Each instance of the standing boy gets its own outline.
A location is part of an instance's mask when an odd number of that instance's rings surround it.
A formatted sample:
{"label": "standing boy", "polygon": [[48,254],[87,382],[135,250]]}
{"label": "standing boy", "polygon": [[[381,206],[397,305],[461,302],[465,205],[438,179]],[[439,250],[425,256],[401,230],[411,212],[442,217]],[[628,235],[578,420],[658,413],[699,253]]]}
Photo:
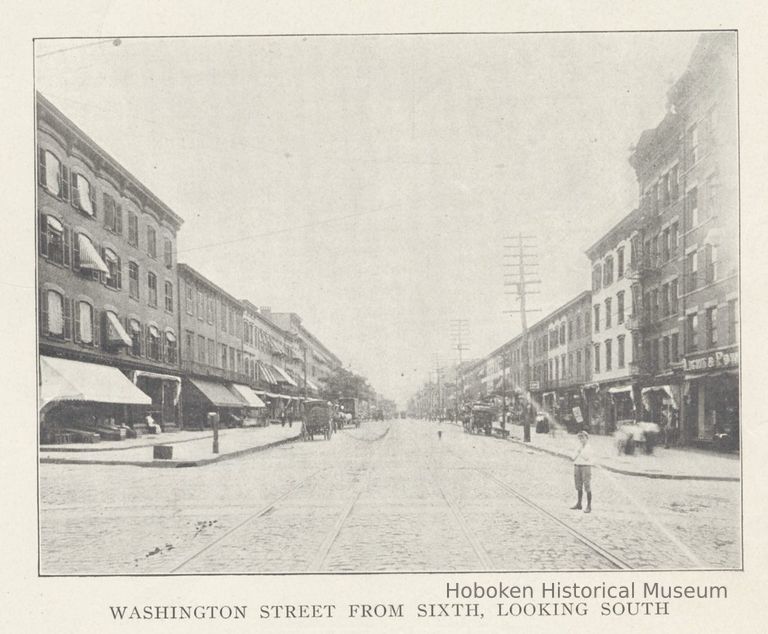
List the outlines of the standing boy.
{"label": "standing boy", "polygon": [[575,454],[573,459],[574,467],[574,479],[578,497],[577,503],[570,509],[577,510],[582,509],[582,489],[586,491],[587,499],[587,503],[584,509],[584,513],[590,513],[592,497],[591,486],[592,452],[588,444],[589,438],[588,432],[580,431],[577,435],[580,442],[580,447]]}

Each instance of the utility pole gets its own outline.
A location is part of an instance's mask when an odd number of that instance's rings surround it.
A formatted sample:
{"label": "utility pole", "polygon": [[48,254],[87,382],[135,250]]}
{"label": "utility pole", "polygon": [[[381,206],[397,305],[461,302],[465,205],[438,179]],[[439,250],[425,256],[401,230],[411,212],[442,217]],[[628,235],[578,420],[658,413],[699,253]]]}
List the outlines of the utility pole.
{"label": "utility pole", "polygon": [[442,370],[439,354],[434,352],[435,366],[435,371],[437,379],[437,401],[438,419],[442,418],[444,402],[443,395],[441,384]]}
{"label": "utility pole", "polygon": [[538,274],[538,265],[535,245],[531,242],[536,237],[521,234],[506,237],[504,257],[510,259],[504,265],[509,271],[505,276],[504,286],[515,287],[514,291],[506,291],[506,294],[514,295],[519,303],[519,308],[503,312],[510,314],[519,313],[521,317],[522,379],[524,393],[528,403],[524,417],[524,442],[530,442],[530,428],[532,408],[530,394],[530,384],[531,380],[527,316],[528,312],[540,312],[540,309],[532,309],[527,306],[527,295],[538,294],[538,290],[529,290],[529,286],[541,284],[541,280],[537,278]]}
{"label": "utility pole", "polygon": [[462,367],[463,361],[463,351],[469,350],[468,342],[469,336],[469,321],[466,319],[454,319],[450,321],[451,335],[454,349],[458,351],[458,356],[459,362],[457,370],[457,389],[458,391],[456,404],[457,410],[457,419],[458,413],[463,407],[464,392]]}

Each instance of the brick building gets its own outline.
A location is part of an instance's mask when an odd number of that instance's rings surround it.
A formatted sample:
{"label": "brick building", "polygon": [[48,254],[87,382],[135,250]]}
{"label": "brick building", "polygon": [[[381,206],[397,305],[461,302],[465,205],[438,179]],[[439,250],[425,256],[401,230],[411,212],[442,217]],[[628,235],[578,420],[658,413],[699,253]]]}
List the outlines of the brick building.
{"label": "brick building", "polygon": [[56,428],[64,426],[99,428],[108,435],[118,426],[141,434],[148,413],[168,431],[175,428],[179,420],[179,393],[180,389],[176,303],[176,239],[183,220],[38,92],[37,97],[37,196],[40,384],[42,437],[47,441]]}
{"label": "brick building", "polygon": [[668,91],[668,113],[656,128],[643,132],[630,159],[638,180],[643,218],[642,236],[634,246],[645,266],[634,289],[642,299],[642,314],[638,328],[642,335],[645,382],[642,403],[645,417],[680,427],[683,441],[706,444],[726,435],[731,445],[737,445],[739,421],[738,394],[738,219],[737,124],[734,33],[708,33],[701,36],[685,73]]}

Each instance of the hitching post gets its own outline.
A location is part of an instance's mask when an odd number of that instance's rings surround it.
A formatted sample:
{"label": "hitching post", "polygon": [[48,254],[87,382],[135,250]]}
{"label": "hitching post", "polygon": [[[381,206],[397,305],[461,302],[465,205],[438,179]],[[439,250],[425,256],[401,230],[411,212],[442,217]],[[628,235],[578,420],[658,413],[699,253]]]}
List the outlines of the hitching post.
{"label": "hitching post", "polygon": [[209,424],[213,431],[213,444],[212,453],[217,454],[219,453],[219,426],[220,418],[218,412],[209,412],[207,416]]}

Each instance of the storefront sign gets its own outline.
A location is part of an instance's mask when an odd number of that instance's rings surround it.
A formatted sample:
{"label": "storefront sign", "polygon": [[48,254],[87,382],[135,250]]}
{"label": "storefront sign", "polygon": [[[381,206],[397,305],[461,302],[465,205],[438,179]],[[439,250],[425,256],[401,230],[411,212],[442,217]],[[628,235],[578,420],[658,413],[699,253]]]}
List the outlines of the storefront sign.
{"label": "storefront sign", "polygon": [[540,385],[538,381],[531,381],[529,385],[529,389],[532,390],[538,390],[540,387]]}
{"label": "storefront sign", "polygon": [[733,347],[715,352],[691,357],[684,358],[684,371],[701,371],[739,366],[739,351],[737,347]]}
{"label": "storefront sign", "polygon": [[580,407],[576,406],[572,408],[572,410],[573,414],[576,421],[580,424],[584,422]]}

